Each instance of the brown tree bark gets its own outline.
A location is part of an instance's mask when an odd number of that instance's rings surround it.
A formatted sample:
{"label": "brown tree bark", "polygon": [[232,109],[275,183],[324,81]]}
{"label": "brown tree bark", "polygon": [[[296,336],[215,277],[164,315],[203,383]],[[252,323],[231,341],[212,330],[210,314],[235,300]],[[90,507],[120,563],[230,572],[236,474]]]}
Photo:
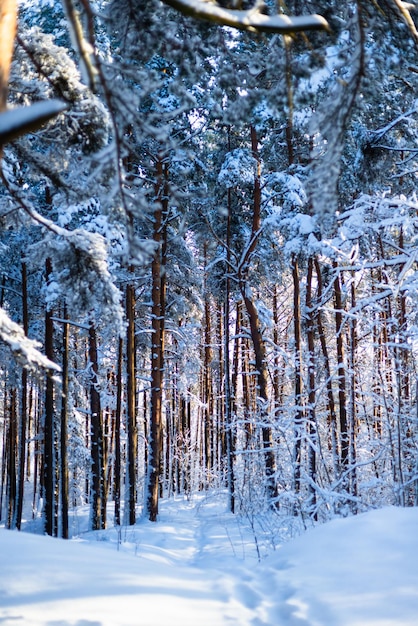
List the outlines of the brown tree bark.
{"label": "brown tree bark", "polygon": [[7,460],[7,490],[8,510],[6,526],[10,529],[13,528],[16,509],[16,497],[17,493],[16,486],[16,465],[17,457],[18,435],[17,400],[17,391],[15,387],[10,388],[10,402],[8,411],[9,415],[9,424],[7,442],[8,459]]}
{"label": "brown tree bark", "polygon": [[114,452],[115,456],[114,461],[114,485],[113,490],[115,506],[114,514],[115,516],[115,524],[120,527],[121,523],[121,439],[121,426],[122,404],[122,380],[123,358],[123,339],[119,337],[118,348],[116,383],[116,396],[115,419],[115,431]]}
{"label": "brown tree bark", "polygon": [[[346,472],[349,466],[349,437],[347,411],[346,370],[344,352],[343,313],[343,303],[341,281],[338,265],[335,261],[333,267],[335,272],[334,285],[335,320],[336,336],[337,364],[338,393],[339,405],[339,424],[340,438],[341,460],[341,473]],[[343,486],[348,492],[348,476],[343,481]]]}
{"label": "brown tree bark", "polygon": [[[16,527],[20,531],[22,518],[25,478],[25,473],[27,438],[28,412],[27,400],[28,394],[28,376],[27,371],[24,367],[21,374],[20,407],[19,442],[19,461],[18,484],[16,519]],[[28,306],[27,283],[27,269],[26,264],[22,261],[21,268],[22,290],[22,325],[26,336],[28,336]]]}
{"label": "brown tree bark", "polygon": [[135,290],[133,284],[128,284],[126,288],[126,306],[127,328],[126,355],[127,381],[127,395],[126,410],[127,432],[127,474],[128,486],[127,490],[128,510],[128,519],[130,525],[134,525],[136,521],[136,488],[138,435],[137,434],[136,411],[136,352],[135,329]]}
{"label": "brown tree bark", "polygon": [[308,404],[307,408],[308,428],[308,468],[310,481],[309,486],[310,498],[309,507],[312,512],[313,519],[317,519],[316,503],[317,459],[316,452],[318,441],[316,418],[316,392],[315,371],[316,367],[314,325],[315,312],[313,307],[312,288],[312,283],[314,262],[312,257],[309,257],[308,262],[306,289],[306,327],[308,350]]}
{"label": "brown tree bark", "polygon": [[[336,405],[334,397],[330,360],[325,331],[322,319],[322,313],[319,307],[316,317],[317,329],[324,361],[324,366],[326,377],[326,381],[328,412],[328,427],[330,432],[329,443],[329,448],[333,456],[334,470],[337,474],[340,463],[340,459],[337,432],[337,426]],[[317,287],[318,301],[322,303],[323,289],[322,274],[318,259],[314,259],[317,282]]]}
{"label": "brown tree bark", "polygon": [[[61,409],[60,449],[60,461],[61,505],[61,534],[63,539],[69,539],[69,485],[68,452],[67,442],[68,434],[68,404],[69,382],[69,326],[68,322],[64,321],[62,331],[62,386]],[[63,319],[67,320],[67,308],[64,304],[63,315]]]}
{"label": "brown tree bark", "polygon": [[[0,112],[5,109],[7,100],[9,73],[12,55],[16,24],[17,5],[16,0],[0,0]],[[0,158],[1,156],[1,147],[0,149]]]}
{"label": "brown tree bark", "polygon": [[292,261],[293,295],[294,344],[295,378],[294,396],[295,398],[295,412],[294,429],[295,433],[294,456],[294,488],[296,493],[300,493],[301,483],[301,465],[303,429],[304,421],[304,414],[302,396],[302,364],[301,323],[300,298],[300,288],[299,265],[297,257],[293,254]]}
{"label": "brown tree bark", "polygon": [[89,354],[90,376],[90,441],[91,463],[91,519],[92,531],[106,528],[106,506],[105,491],[104,458],[103,429],[101,404],[98,373],[99,370],[98,365],[97,342],[96,330],[92,321],[89,326]]}
{"label": "brown tree bark", "polygon": [[[44,523],[45,533],[52,536],[54,533],[54,512],[55,490],[55,457],[54,450],[55,428],[54,401],[54,384],[51,376],[47,374],[45,386],[45,399],[44,436],[43,473],[44,499]],[[54,331],[52,319],[53,315],[51,310],[47,310],[45,314],[45,354],[49,360],[54,360],[54,352],[53,339]],[[48,258],[46,261],[46,281],[48,282],[52,269],[51,263]]]}
{"label": "brown tree bark", "polygon": [[151,358],[151,434],[149,461],[149,473],[147,507],[150,521],[156,521],[158,514],[159,484],[160,479],[163,447],[162,430],[162,391],[164,375],[164,348],[165,314],[166,281],[165,270],[166,242],[166,227],[165,222],[168,209],[168,171],[167,166],[163,164],[162,157],[157,160],[157,172],[156,195],[158,205],[154,214],[153,240],[156,245],[156,250],[152,263],[152,325]]}

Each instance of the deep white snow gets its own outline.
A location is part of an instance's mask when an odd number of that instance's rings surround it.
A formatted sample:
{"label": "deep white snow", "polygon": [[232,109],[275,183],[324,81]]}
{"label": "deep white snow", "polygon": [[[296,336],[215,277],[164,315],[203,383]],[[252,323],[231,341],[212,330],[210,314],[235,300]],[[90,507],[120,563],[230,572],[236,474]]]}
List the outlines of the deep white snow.
{"label": "deep white snow", "polygon": [[417,626],[418,619],[418,508],[385,508],[345,519],[338,519],[309,530],[283,544],[278,543],[265,520],[252,520],[258,540],[259,561],[250,516],[244,520],[226,512],[225,499],[218,496],[197,496],[189,500],[162,501],[159,523],[141,521],[134,527],[112,528],[94,533],[82,532],[87,519],[80,515],[72,520],[72,532],[79,535],[68,542],[25,532],[0,530],[1,577],[0,590],[0,625],[8,626],[240,626]]}

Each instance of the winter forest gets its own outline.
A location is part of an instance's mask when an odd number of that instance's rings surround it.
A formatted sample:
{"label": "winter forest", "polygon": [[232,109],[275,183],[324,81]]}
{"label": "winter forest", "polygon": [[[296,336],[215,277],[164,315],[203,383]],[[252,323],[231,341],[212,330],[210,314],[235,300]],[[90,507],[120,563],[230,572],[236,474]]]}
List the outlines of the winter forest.
{"label": "winter forest", "polygon": [[418,399],[416,390],[418,345],[418,201],[415,189],[418,169],[418,38],[412,5],[396,0],[335,2],[321,0],[212,3],[196,0],[62,0],[21,0],[8,91],[8,109],[16,111],[49,102],[56,115],[35,131],[28,121],[25,132],[4,142],[0,178],[0,515],[5,527],[19,530],[24,519],[40,520],[45,534],[68,538],[71,511],[88,506],[90,530],[133,525],[142,517],[157,522],[162,499],[215,489],[227,491],[229,511],[248,518],[263,511],[305,526],[386,506],[413,507],[418,503]]}

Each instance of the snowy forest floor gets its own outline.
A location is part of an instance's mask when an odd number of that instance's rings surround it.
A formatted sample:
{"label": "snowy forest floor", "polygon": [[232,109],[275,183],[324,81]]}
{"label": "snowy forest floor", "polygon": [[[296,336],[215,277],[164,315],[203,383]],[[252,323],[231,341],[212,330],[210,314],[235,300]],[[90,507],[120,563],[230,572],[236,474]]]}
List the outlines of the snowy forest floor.
{"label": "snowy forest floor", "polygon": [[[163,500],[158,524],[141,520],[134,526],[87,533],[88,511],[78,511],[72,522],[73,539],[66,541],[28,532],[0,530],[1,577],[0,581],[0,626],[222,626],[417,626],[418,619],[418,508],[404,509],[389,507],[346,519],[336,519],[283,542],[284,536],[297,535],[296,529],[263,516],[251,518],[228,514],[225,495],[213,493],[185,499]],[[36,531],[34,524],[28,521],[25,530]]]}

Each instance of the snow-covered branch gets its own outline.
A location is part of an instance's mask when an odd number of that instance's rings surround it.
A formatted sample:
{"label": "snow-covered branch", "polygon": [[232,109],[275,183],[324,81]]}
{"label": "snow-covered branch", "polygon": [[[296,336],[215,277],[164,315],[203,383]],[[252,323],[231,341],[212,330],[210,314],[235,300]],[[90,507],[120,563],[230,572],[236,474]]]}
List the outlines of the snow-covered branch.
{"label": "snow-covered branch", "polygon": [[38,129],[45,123],[65,110],[68,107],[62,102],[55,99],[39,102],[26,107],[19,107],[15,109],[11,109],[0,114],[0,147],[24,134],[32,132]]}
{"label": "snow-covered branch", "polygon": [[163,0],[164,3],[191,17],[210,21],[214,23],[242,30],[257,32],[266,32],[284,34],[289,34],[300,31],[315,30],[330,30],[327,21],[322,17],[318,15],[295,16],[291,17],[282,14],[272,16],[266,15],[260,12],[257,7],[247,10],[236,10],[223,8],[213,3],[202,0]]}
{"label": "snow-covered branch", "polygon": [[28,338],[21,327],[11,319],[4,310],[0,307],[0,338],[9,348],[18,362],[27,369],[37,373],[41,371],[60,372],[61,368],[50,360],[39,351],[40,344],[37,342]]}

